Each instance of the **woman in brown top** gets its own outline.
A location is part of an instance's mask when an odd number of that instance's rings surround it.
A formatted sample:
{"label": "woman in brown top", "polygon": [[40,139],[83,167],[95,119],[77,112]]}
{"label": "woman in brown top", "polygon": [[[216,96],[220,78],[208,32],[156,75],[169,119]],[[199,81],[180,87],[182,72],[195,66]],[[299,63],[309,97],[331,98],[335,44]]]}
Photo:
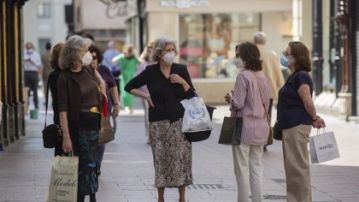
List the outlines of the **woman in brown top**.
{"label": "woman in brown top", "polygon": [[79,157],[78,195],[78,202],[83,202],[86,195],[90,195],[90,202],[96,202],[95,194],[98,189],[98,185],[96,155],[96,150],[98,145],[98,141],[100,125],[100,118],[101,94],[99,90],[99,85],[104,90],[105,85],[98,73],[88,66],[91,62],[93,58],[88,49],[91,43],[89,40],[76,35],[69,38],[66,42],[60,56],[60,66],[62,71],[58,79],[58,107],[60,118],[60,124],[63,131],[63,149],[65,153],[70,152]]}

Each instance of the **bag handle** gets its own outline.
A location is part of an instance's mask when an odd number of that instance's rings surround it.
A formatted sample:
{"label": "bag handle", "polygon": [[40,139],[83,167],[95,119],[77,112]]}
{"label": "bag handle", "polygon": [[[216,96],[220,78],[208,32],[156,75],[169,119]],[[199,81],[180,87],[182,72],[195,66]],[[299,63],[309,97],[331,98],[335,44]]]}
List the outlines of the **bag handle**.
{"label": "bag handle", "polygon": [[264,108],[266,117],[267,117],[267,121],[269,125],[270,128],[271,126],[271,121],[267,108],[266,108],[263,100],[263,96],[262,92],[261,88],[262,89],[258,80],[258,77],[254,74],[256,73],[253,73],[256,81],[257,83],[258,88],[259,90],[262,103],[262,104]]}

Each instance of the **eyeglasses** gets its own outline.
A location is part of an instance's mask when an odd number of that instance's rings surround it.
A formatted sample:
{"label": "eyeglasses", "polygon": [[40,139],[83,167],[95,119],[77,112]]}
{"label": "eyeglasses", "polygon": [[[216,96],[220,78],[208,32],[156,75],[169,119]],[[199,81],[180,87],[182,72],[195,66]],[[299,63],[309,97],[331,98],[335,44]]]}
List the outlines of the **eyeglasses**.
{"label": "eyeglasses", "polygon": [[150,46],[147,46],[148,49],[152,49],[154,47]]}

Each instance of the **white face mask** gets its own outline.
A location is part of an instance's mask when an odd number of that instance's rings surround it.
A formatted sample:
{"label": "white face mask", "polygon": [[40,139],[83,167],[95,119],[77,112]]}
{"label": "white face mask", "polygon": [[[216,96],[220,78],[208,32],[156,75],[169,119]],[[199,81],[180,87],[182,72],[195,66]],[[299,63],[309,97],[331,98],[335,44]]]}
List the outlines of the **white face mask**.
{"label": "white face mask", "polygon": [[82,63],[86,66],[90,64],[91,64],[91,63],[93,59],[93,58],[90,52],[88,50],[87,52],[82,58]]}
{"label": "white face mask", "polygon": [[174,62],[175,56],[175,52],[172,51],[167,53],[163,56],[163,60],[168,64],[172,64]]}
{"label": "white face mask", "polygon": [[244,64],[243,60],[240,58],[235,58],[234,61],[234,63],[236,67],[241,69],[244,68],[245,65]]}

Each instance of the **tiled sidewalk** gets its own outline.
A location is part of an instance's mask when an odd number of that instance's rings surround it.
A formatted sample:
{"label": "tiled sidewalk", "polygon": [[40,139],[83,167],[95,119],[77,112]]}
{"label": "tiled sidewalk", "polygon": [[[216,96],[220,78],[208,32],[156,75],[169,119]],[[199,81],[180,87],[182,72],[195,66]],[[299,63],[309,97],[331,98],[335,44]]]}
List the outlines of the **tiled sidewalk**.
{"label": "tiled sidewalk", "polygon": [[[115,141],[107,145],[100,180],[100,189],[97,195],[99,202],[156,202],[156,191],[153,186],[154,175],[151,148],[146,144],[142,111],[137,109],[134,115],[122,113],[118,120],[118,130]],[[42,149],[41,131],[43,124],[43,115],[37,120],[26,120],[27,130],[27,136],[23,138],[4,152],[0,152],[0,202],[45,202],[47,193],[53,150]],[[341,158],[327,163],[312,166],[313,201],[320,202],[332,202],[336,201],[351,202],[359,202],[359,158],[358,154],[359,136],[359,124],[346,123],[333,117],[325,117],[328,125],[327,130],[334,130],[340,148]],[[230,147],[217,144],[218,136],[222,119],[227,112],[227,107],[218,107],[214,115],[215,129],[209,140],[193,144],[193,165],[194,185],[189,187],[187,194],[187,200],[191,202],[236,202],[236,188],[233,170],[232,156]],[[264,201],[285,201],[285,181],[283,167],[281,146],[280,142],[275,142],[264,155],[264,172],[263,189]],[[178,195],[176,189],[167,189],[166,194],[167,202],[176,202]]]}

